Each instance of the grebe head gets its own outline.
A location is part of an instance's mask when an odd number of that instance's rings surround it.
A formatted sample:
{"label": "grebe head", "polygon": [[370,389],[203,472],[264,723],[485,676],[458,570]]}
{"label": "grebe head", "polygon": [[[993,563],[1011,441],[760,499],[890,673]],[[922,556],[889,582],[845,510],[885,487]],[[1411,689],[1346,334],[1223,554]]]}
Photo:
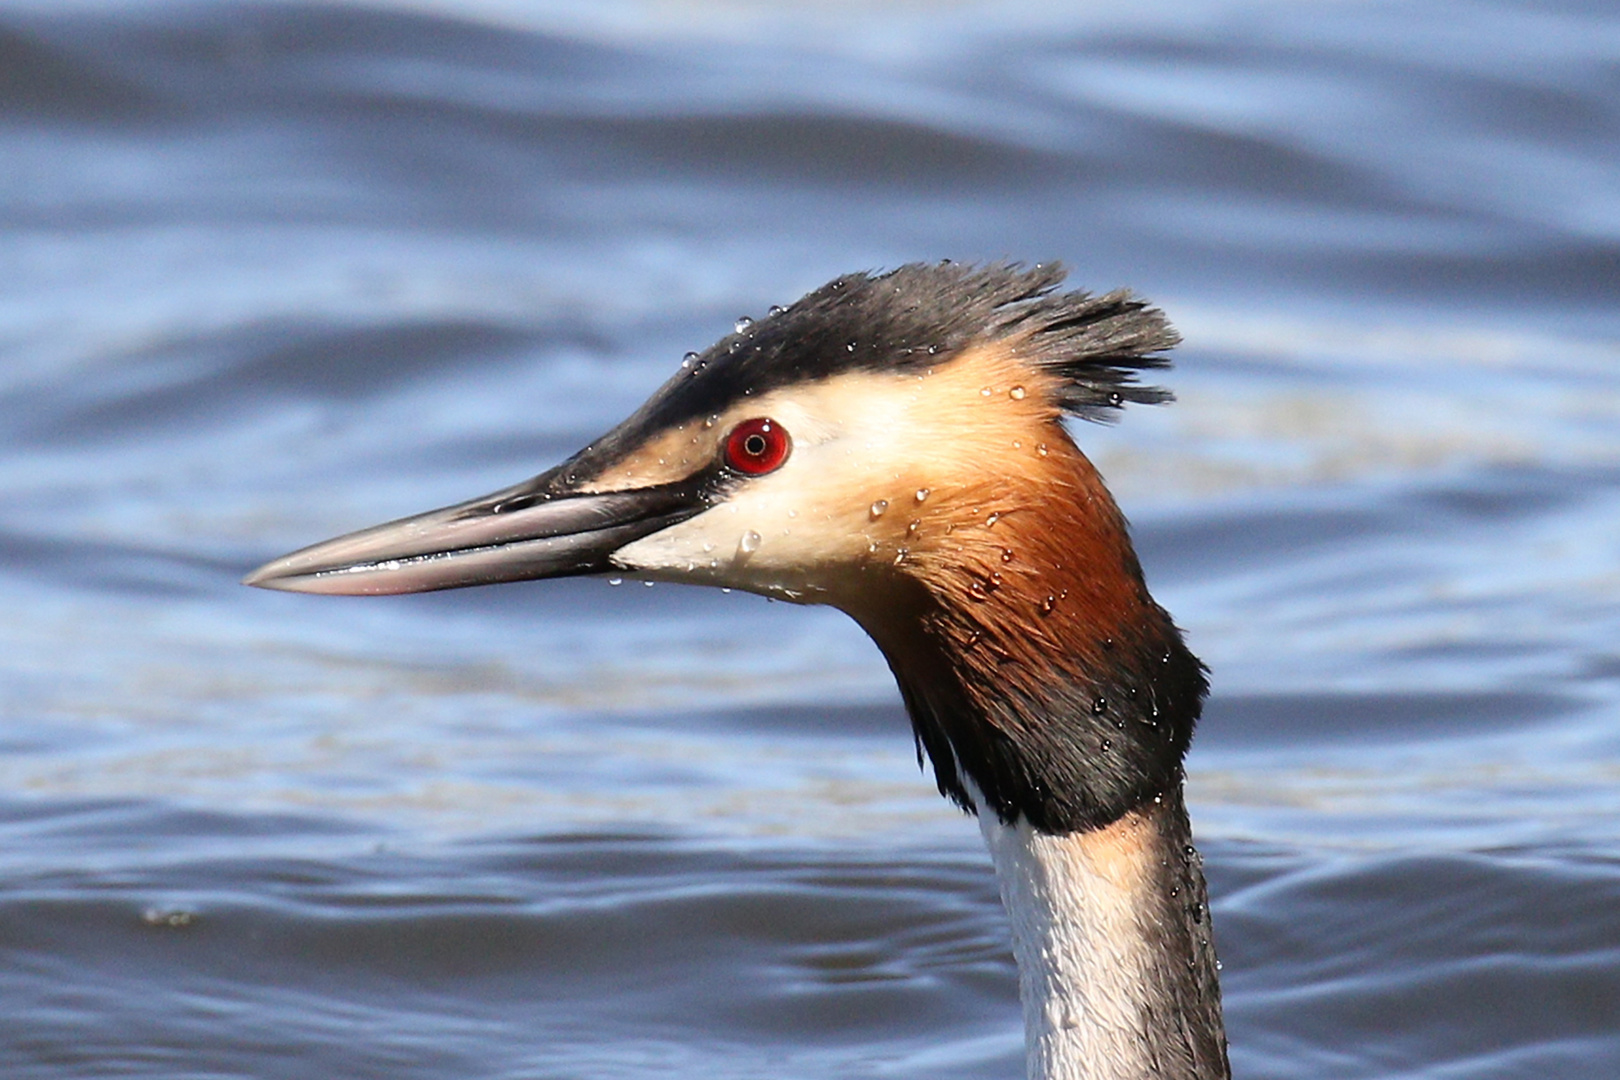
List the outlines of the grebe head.
{"label": "grebe head", "polygon": [[1065,414],[1104,421],[1129,402],[1158,403],[1171,395],[1136,381],[1178,338],[1160,313],[1127,293],[1062,292],[1059,266],[970,268],[948,263],[840,278],[695,354],[631,417],[567,461],[525,483],[465,503],[330,540],[269,563],[245,579],[261,587],[329,594],[401,593],[534,578],[597,573],[740,588],[796,602],[832,604],[854,616],[889,658],[945,794],[977,809],[966,781],[1007,821],[1021,815],[1054,831],[1107,821],[1174,783],[1204,688],[1202,670],[1147,593],[1122,518],[1101,480],[1062,425]]}

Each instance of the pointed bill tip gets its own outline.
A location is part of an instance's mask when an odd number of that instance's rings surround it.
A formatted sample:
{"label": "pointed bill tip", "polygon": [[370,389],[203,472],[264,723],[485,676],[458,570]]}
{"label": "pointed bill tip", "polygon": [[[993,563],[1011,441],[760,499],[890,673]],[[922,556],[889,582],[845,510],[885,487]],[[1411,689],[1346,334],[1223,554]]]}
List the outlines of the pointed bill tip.
{"label": "pointed bill tip", "polygon": [[260,567],[241,579],[239,584],[268,590],[295,593],[335,595],[374,595],[418,591],[404,581],[394,581],[392,587],[383,587],[376,574],[368,575],[361,569],[354,572],[301,573],[280,567],[281,559]]}
{"label": "pointed bill tip", "polygon": [[242,577],[239,583],[246,586],[274,589],[283,588],[275,582],[276,575],[273,571],[274,563],[268,563],[261,566]]}
{"label": "pointed bill tip", "polygon": [[284,592],[330,595],[383,595],[422,591],[443,585],[426,584],[421,576],[398,572],[398,564],[386,562],[348,566],[339,565],[320,568],[311,565],[314,561],[300,553],[276,559],[256,569],[241,579],[243,585]]}

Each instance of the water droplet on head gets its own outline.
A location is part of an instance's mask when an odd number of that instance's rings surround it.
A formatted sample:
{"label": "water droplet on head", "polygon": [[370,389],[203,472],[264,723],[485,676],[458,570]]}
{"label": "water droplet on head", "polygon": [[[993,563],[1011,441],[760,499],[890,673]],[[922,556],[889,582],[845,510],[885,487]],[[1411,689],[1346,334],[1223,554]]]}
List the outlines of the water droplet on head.
{"label": "water droplet on head", "polygon": [[684,355],[681,365],[683,369],[690,369],[699,358],[699,354],[694,351],[687,351]]}
{"label": "water droplet on head", "polygon": [[1047,595],[1041,602],[1039,606],[1040,613],[1044,616],[1049,615],[1055,609],[1056,603],[1056,598],[1051,595]]}
{"label": "water droplet on head", "polygon": [[888,510],[889,502],[885,499],[880,499],[875,501],[870,505],[869,512],[871,518],[875,520],[881,517]]}
{"label": "water droplet on head", "polygon": [[623,585],[623,579],[618,577],[608,578],[608,584],[613,587],[617,587]]}
{"label": "water droplet on head", "polygon": [[902,563],[909,553],[908,548],[902,547],[897,550],[897,553],[893,561],[894,566]]}
{"label": "water droplet on head", "polygon": [[1117,391],[1109,393],[1109,401],[1111,405],[1118,407],[1122,405],[1124,400],[1123,395]]}
{"label": "water droplet on head", "polygon": [[1001,559],[1003,563],[1010,563],[1015,557],[1014,552],[1009,548],[1002,548]]}
{"label": "water droplet on head", "polygon": [[713,552],[715,549],[715,544],[711,542],[703,542],[702,548],[705,553]]}
{"label": "water droplet on head", "polygon": [[[1101,742],[1101,750],[1105,752],[1111,750],[1111,741],[1107,739],[1103,739]],[[1174,895],[1174,889],[1172,889],[1172,895]]]}
{"label": "water droplet on head", "polygon": [[987,528],[993,527],[1002,517],[1002,512],[992,512],[986,519],[985,524]]}
{"label": "water droplet on head", "polygon": [[1107,699],[1104,697],[1097,697],[1092,704],[1092,711],[1094,715],[1100,715],[1107,711]]}
{"label": "water droplet on head", "polygon": [[745,554],[751,554],[758,550],[762,542],[761,534],[753,530],[747,530],[742,535],[739,541],[739,550]]}
{"label": "water droplet on head", "polygon": [[1017,449],[1021,449],[1021,441],[1017,440],[1013,440],[1011,444],[1012,448]]}
{"label": "water droplet on head", "polygon": [[868,553],[876,553],[879,549],[878,541],[869,539],[868,544]]}
{"label": "water droplet on head", "polygon": [[993,396],[993,391],[991,387],[985,385],[980,392],[982,396],[987,398]]}
{"label": "water droplet on head", "polygon": [[1046,444],[1042,443],[1036,445],[1037,455],[1041,457],[1047,457],[1049,452]]}
{"label": "water droplet on head", "polygon": [[846,351],[853,354],[857,347],[857,342],[851,341],[846,343]]}
{"label": "water droplet on head", "polygon": [[921,523],[920,519],[918,520],[914,520],[909,523],[906,531],[908,536],[913,535],[919,530]]}
{"label": "water droplet on head", "polygon": [[989,594],[983,581],[976,579],[970,583],[968,590],[970,597],[975,600],[982,601],[986,600]]}
{"label": "water droplet on head", "polygon": [[739,316],[734,325],[735,332],[741,333],[750,328],[753,324],[752,318],[745,316]]}
{"label": "water droplet on head", "polygon": [[771,305],[768,309],[768,316],[776,316],[781,314],[786,310],[784,307],[777,305]]}
{"label": "water droplet on head", "polygon": [[655,582],[651,581],[644,581],[643,583],[645,587],[650,588],[654,587]]}
{"label": "water droplet on head", "polygon": [[926,352],[930,355],[936,355],[939,349],[938,345],[929,345]]}
{"label": "water droplet on head", "polygon": [[915,493],[915,498],[916,502],[921,503],[925,501],[931,493],[931,489],[927,488],[919,488]]}
{"label": "water droplet on head", "polygon": [[1021,385],[1016,385],[1009,389],[1009,397],[1015,400],[1021,400],[1025,398],[1027,393],[1026,389]]}
{"label": "water droplet on head", "polygon": [[1003,582],[1002,575],[998,572],[992,572],[989,576],[986,586],[989,591],[993,591],[999,588]]}

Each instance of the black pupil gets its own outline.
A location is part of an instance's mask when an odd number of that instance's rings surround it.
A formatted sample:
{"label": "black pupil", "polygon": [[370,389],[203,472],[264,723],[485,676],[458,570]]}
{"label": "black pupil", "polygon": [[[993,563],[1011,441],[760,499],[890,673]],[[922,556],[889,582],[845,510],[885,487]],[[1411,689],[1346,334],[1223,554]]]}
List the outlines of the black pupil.
{"label": "black pupil", "polygon": [[743,446],[745,454],[751,457],[762,457],[767,451],[767,441],[762,434],[754,433],[745,438]]}

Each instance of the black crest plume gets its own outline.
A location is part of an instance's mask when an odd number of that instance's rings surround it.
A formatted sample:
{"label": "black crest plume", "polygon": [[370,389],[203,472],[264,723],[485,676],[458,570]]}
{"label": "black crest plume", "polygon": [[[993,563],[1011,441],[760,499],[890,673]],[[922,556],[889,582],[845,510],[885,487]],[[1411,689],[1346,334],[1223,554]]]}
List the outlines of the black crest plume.
{"label": "black crest plume", "polygon": [[757,346],[761,366],[781,364],[801,378],[860,368],[912,368],[932,365],[971,345],[1016,339],[1023,357],[1062,378],[1061,408],[1091,421],[1109,421],[1125,403],[1158,404],[1173,399],[1168,389],[1138,384],[1137,372],[1170,366],[1163,353],[1181,340],[1162,312],[1123,289],[1096,297],[1083,291],[1059,292],[1067,272],[1061,264],[968,266],[949,263],[909,264],[883,275],[854,274],[838,278],[766,321],[716,345],[731,350],[733,339]]}
{"label": "black crest plume", "polygon": [[940,365],[967,347],[1002,341],[1013,343],[1026,360],[1060,376],[1059,407],[1077,417],[1106,423],[1127,403],[1158,404],[1173,399],[1168,389],[1138,383],[1138,372],[1170,366],[1163,353],[1180,341],[1162,312],[1124,289],[1101,295],[1059,290],[1067,271],[1059,264],[969,266],[947,262],[938,264],[911,263],[880,275],[859,273],[842,276],[756,322],[747,323],[692,360],[649,401],[636,419],[668,421],[720,411],[740,393],[760,394],[793,383],[815,381],[851,371],[912,370]]}

